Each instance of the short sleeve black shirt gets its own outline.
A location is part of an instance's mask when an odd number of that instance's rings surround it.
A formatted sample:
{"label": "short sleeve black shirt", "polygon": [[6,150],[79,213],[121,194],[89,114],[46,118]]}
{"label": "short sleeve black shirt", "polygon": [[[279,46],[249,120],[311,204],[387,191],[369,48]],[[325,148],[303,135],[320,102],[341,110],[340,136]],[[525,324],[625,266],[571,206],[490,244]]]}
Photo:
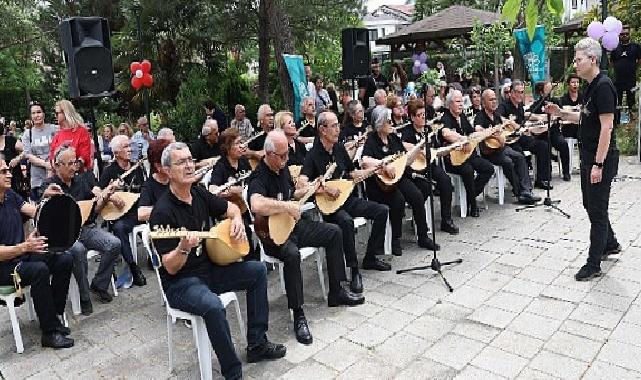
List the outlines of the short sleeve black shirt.
{"label": "short sleeve black shirt", "polygon": [[[601,125],[599,116],[605,114],[615,114],[617,101],[616,90],[611,80],[604,73],[599,73],[589,84],[586,89],[584,101],[582,107],[581,119],[579,131],[579,137],[582,143],[581,149],[584,154],[583,158],[588,162],[592,161],[596,153],[599,140]],[[609,149],[610,150],[616,149],[616,138],[615,131],[613,128]]]}
{"label": "short sleeve black shirt", "polygon": [[209,185],[221,186],[228,182],[230,178],[238,178],[239,173],[247,171],[251,171],[251,167],[247,158],[245,157],[240,157],[237,168],[233,167],[226,156],[222,156],[217,162],[214,167],[212,171],[211,179]]}
{"label": "short sleeve black shirt", "polygon": [[350,178],[349,173],[355,170],[353,163],[343,145],[339,143],[334,144],[331,153],[327,151],[322,143],[317,139],[307,156],[302,167],[301,174],[306,175],[311,181],[325,174],[329,165],[335,162],[337,166],[332,175],[332,179],[345,178]]}
{"label": "short sleeve black shirt", "polygon": [[291,176],[287,167],[285,167],[276,173],[269,168],[264,161],[261,161],[248,179],[248,204],[253,194],[259,194],[266,197],[284,201],[292,199],[294,192],[294,186]]}
{"label": "short sleeve black shirt", "polygon": [[[69,186],[57,176],[52,177],[43,181],[42,189],[46,189],[51,184],[55,184],[59,185],[64,193],[72,197],[76,202],[94,199],[94,195],[92,192],[95,182],[95,178],[92,172],[88,172],[81,174],[79,174],[73,177]],[[96,214],[92,212],[85,224],[91,224],[95,222]]]}
{"label": "short sleeve black shirt", "polygon": [[201,161],[213,157],[220,156],[220,148],[218,143],[211,145],[206,141],[204,137],[200,138],[191,144],[190,150],[192,154],[193,159],[197,161]]}
{"label": "short sleeve black shirt", "polygon": [[501,124],[501,119],[499,114],[495,111],[492,118],[488,115],[486,110],[482,110],[477,113],[474,119],[474,126],[480,126],[485,129]]}
{"label": "short sleeve black shirt", "polygon": [[251,141],[250,141],[248,145],[248,148],[253,151],[259,151],[263,150],[264,146],[264,143],[266,139],[266,134],[264,133]]}
{"label": "short sleeve black shirt", "polygon": [[365,95],[362,101],[363,106],[366,110],[369,106],[369,98],[374,96],[374,94],[377,89],[377,83],[376,79],[372,76],[366,76],[368,77],[359,79],[358,84],[359,89],[365,89]]}
{"label": "short sleeve black shirt", "polygon": [[304,137],[316,137],[318,133],[317,132],[316,122],[312,123],[314,124],[309,125],[306,119],[302,117],[296,124],[296,128],[299,132],[299,136]]}
{"label": "short sleeve black shirt", "polygon": [[462,135],[468,135],[474,132],[474,129],[465,115],[461,114],[458,119],[458,120],[453,116],[449,110],[445,110],[445,111],[441,119],[444,128],[448,128],[457,132]]}
{"label": "short sleeve black shirt", "polygon": [[637,60],[641,58],[641,46],[635,43],[630,43],[626,45],[620,44],[611,54],[611,59],[613,63],[615,75],[615,84],[621,89],[629,89],[635,86],[636,80],[637,66],[638,68]]}
{"label": "short sleeve black shirt", "polygon": [[287,165],[302,165],[304,161],[307,154],[307,150],[306,145],[296,140],[294,140],[294,148],[290,145],[288,146],[289,152],[288,160]]}
{"label": "short sleeve black shirt", "polygon": [[[2,221],[0,224],[0,245],[13,246],[18,244],[24,241],[23,219],[20,210],[25,202],[21,196],[9,188],[5,193],[5,197],[3,202],[0,202],[0,220]],[[6,261],[0,261],[0,269],[4,266],[7,268],[13,268],[21,260],[18,258],[14,258]]]}
{"label": "short sleeve black shirt", "polygon": [[151,175],[143,184],[138,202],[138,206],[145,207],[151,206],[153,207],[163,194],[167,191],[168,185],[159,182]]}
{"label": "short sleeve black shirt", "polygon": [[[123,191],[139,193],[144,182],[143,166],[140,166],[123,179]],[[107,187],[112,180],[114,180],[127,171],[114,162],[105,168],[98,183],[98,186],[103,189]]]}
{"label": "short sleeve black shirt", "polygon": [[353,123],[351,123],[342,128],[339,135],[339,141],[344,142],[351,141],[349,140],[354,140],[356,136],[367,133],[367,127],[365,122],[363,122],[360,127],[356,127]]}
{"label": "short sleeve black shirt", "polygon": [[572,100],[568,92],[561,97],[560,101],[560,105],[563,106],[574,106],[581,105],[583,102],[583,94],[579,91],[576,101]]}
{"label": "short sleeve black shirt", "polygon": [[501,103],[498,108],[497,111],[498,114],[503,117],[508,118],[515,115],[517,124],[522,125],[525,123],[525,114],[522,102],[519,106],[515,106],[513,102],[509,100]]}
{"label": "short sleeve black shirt", "polygon": [[[191,190],[192,200],[191,205],[180,200],[170,191],[166,191],[159,199],[152,211],[149,222],[152,229],[156,226],[175,228],[184,228],[190,231],[208,231],[211,227],[210,218],[218,218],[227,212],[227,201],[212,194],[200,186],[193,186]],[[208,275],[208,269],[212,264],[203,245],[201,255],[196,255],[197,248],[193,248],[189,254],[186,263],[175,275],[171,275],[161,266],[160,271],[161,277],[165,284],[175,279],[183,277],[196,276],[200,277]],[[169,253],[178,246],[179,239],[159,239],[154,241],[155,250],[161,255]]]}

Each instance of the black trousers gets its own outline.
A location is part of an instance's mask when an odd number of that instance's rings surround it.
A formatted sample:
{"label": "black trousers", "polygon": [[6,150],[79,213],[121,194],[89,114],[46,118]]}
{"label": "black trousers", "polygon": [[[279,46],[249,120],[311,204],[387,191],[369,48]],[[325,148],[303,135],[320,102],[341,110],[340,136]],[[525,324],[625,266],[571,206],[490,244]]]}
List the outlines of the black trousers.
{"label": "black trousers", "polygon": [[368,241],[364,262],[371,262],[375,260],[375,255],[384,253],[385,230],[388,216],[388,206],[352,196],[350,196],[342,207],[336,212],[324,217],[325,221],[338,225],[342,231],[343,245],[343,249],[346,265],[352,268],[358,267],[357,255],[355,244],[355,230],[353,221],[355,217],[362,217],[373,221],[372,229]]}
{"label": "black trousers", "polygon": [[[22,257],[18,268],[22,286],[31,286],[31,294],[42,334],[50,333],[62,325],[57,316],[64,314],[68,293],[69,283],[73,265],[73,259],[70,253],[60,254],[29,254]],[[14,285],[12,275],[15,265],[7,263],[0,263],[0,285]]]}
{"label": "black trousers", "polygon": [[601,258],[607,247],[611,247],[616,246],[617,241],[610,223],[608,214],[609,200],[612,180],[618,171],[619,155],[618,151],[609,151],[604,162],[601,182],[594,184],[590,183],[590,175],[592,167],[592,159],[583,160],[583,157],[590,158],[594,155],[581,153],[582,158],[580,168],[583,205],[587,212],[591,224],[590,231],[590,244],[587,262],[589,266],[599,268],[600,264]]}
{"label": "black trousers", "polygon": [[253,241],[253,236],[252,231],[250,227],[253,222],[249,211],[246,211],[242,216],[243,221],[245,226],[245,231],[248,241],[250,242],[249,247],[249,252],[243,259],[243,261],[260,261],[260,251],[255,248]]}
{"label": "black trousers", "polygon": [[529,151],[536,156],[537,170],[536,177],[536,181],[549,181],[551,178],[550,154],[547,141],[538,139],[531,136],[521,135],[517,142],[511,145],[512,148],[520,152]]}
{"label": "black trousers", "polygon": [[513,194],[518,197],[523,191],[528,193],[532,191],[532,186],[529,174],[527,162],[523,153],[516,151],[509,146],[505,146],[504,148],[484,157],[494,165],[501,166],[505,175],[513,188]]}
{"label": "black trousers", "polygon": [[[494,172],[493,165],[487,160],[473,153],[467,161],[461,165],[457,166],[452,165],[448,156],[444,159],[446,170],[451,173],[460,175],[463,181],[466,192],[467,203],[469,207],[477,207],[476,198],[483,190],[486,184],[488,183]],[[475,170],[477,174],[475,177]]]}
{"label": "black trousers", "polygon": [[[451,213],[453,188],[450,178],[442,167],[443,166],[433,163],[429,167],[432,180],[435,184],[436,189],[438,189],[440,195],[441,215],[441,221],[448,221],[452,219]],[[430,186],[426,179],[417,178],[412,180],[421,192],[426,201],[430,194]],[[427,177],[427,173],[423,174]]]}
{"label": "black trousers", "polygon": [[[564,137],[561,133],[558,125],[553,125],[550,131],[550,140],[553,146],[559,153],[559,158],[561,161],[562,171],[564,175],[570,175],[570,169],[569,164],[570,154],[569,147]],[[542,134],[537,136],[536,138],[542,140],[547,144],[548,137],[546,132]]]}
{"label": "black trousers", "polygon": [[335,224],[320,222],[302,218],[297,223],[288,240],[281,247],[275,247],[265,244],[264,248],[267,254],[280,260],[284,263],[284,279],[289,308],[293,309],[304,305],[302,274],[300,266],[301,260],[299,247],[325,247],[325,252],[329,283],[329,293],[336,293],[340,288],[340,282],[346,280],[345,263],[342,247],[343,238],[341,229]]}

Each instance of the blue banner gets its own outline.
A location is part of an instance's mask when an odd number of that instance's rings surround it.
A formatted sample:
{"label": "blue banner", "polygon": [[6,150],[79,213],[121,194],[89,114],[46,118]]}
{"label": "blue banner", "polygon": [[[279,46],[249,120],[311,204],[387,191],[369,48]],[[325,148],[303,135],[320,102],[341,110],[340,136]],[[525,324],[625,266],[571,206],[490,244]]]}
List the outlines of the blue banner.
{"label": "blue banner", "polygon": [[299,120],[301,116],[300,104],[301,104],[303,98],[308,96],[307,85],[307,80],[305,74],[303,60],[302,56],[298,55],[292,55],[284,54],[283,56],[293,86],[294,94],[294,108],[293,112],[295,121]]}
{"label": "blue banner", "polygon": [[523,59],[531,79],[532,87],[536,83],[546,79],[546,63],[545,40],[545,26],[538,25],[535,29],[534,39],[530,40],[526,29],[518,29],[514,31],[514,35]]}

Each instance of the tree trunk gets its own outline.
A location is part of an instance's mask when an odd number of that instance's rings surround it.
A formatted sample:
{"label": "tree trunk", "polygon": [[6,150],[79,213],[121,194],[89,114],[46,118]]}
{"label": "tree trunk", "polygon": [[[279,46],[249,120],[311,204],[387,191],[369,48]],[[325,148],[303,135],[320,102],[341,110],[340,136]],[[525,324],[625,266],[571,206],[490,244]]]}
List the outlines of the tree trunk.
{"label": "tree trunk", "polygon": [[269,27],[271,32],[270,36],[273,43],[274,49],[284,100],[289,110],[293,110],[294,106],[294,90],[284,61],[283,54],[293,54],[295,50],[293,42],[292,33],[289,17],[283,10],[279,0],[267,0],[267,12],[269,19]]}
{"label": "tree trunk", "polygon": [[270,50],[269,27],[269,20],[267,12],[267,0],[260,0],[259,6],[258,29],[259,55],[258,93],[258,98],[261,103],[269,103],[269,66]]}

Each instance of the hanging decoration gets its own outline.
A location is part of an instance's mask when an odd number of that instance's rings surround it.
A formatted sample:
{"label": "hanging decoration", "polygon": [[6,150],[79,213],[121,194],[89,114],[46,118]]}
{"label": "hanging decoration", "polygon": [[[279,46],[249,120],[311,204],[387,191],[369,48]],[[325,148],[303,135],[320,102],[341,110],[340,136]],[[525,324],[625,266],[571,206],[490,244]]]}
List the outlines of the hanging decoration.
{"label": "hanging decoration", "polygon": [[137,90],[144,86],[144,87],[151,88],[153,84],[153,77],[151,74],[151,62],[147,60],[143,60],[142,62],[132,62],[130,65],[130,70],[132,75],[131,82],[132,87]]}
{"label": "hanging decoration", "polygon": [[423,74],[424,72],[428,70],[427,61],[427,53],[423,52],[419,54],[413,54],[412,57],[412,61],[414,62],[412,70],[413,74],[418,76],[419,75]]}
{"label": "hanging decoration", "polygon": [[619,35],[623,28],[622,22],[614,17],[609,16],[602,23],[599,21],[592,21],[587,28],[587,33],[588,37],[598,40],[601,39],[602,47],[609,51],[613,51],[619,45]]}

